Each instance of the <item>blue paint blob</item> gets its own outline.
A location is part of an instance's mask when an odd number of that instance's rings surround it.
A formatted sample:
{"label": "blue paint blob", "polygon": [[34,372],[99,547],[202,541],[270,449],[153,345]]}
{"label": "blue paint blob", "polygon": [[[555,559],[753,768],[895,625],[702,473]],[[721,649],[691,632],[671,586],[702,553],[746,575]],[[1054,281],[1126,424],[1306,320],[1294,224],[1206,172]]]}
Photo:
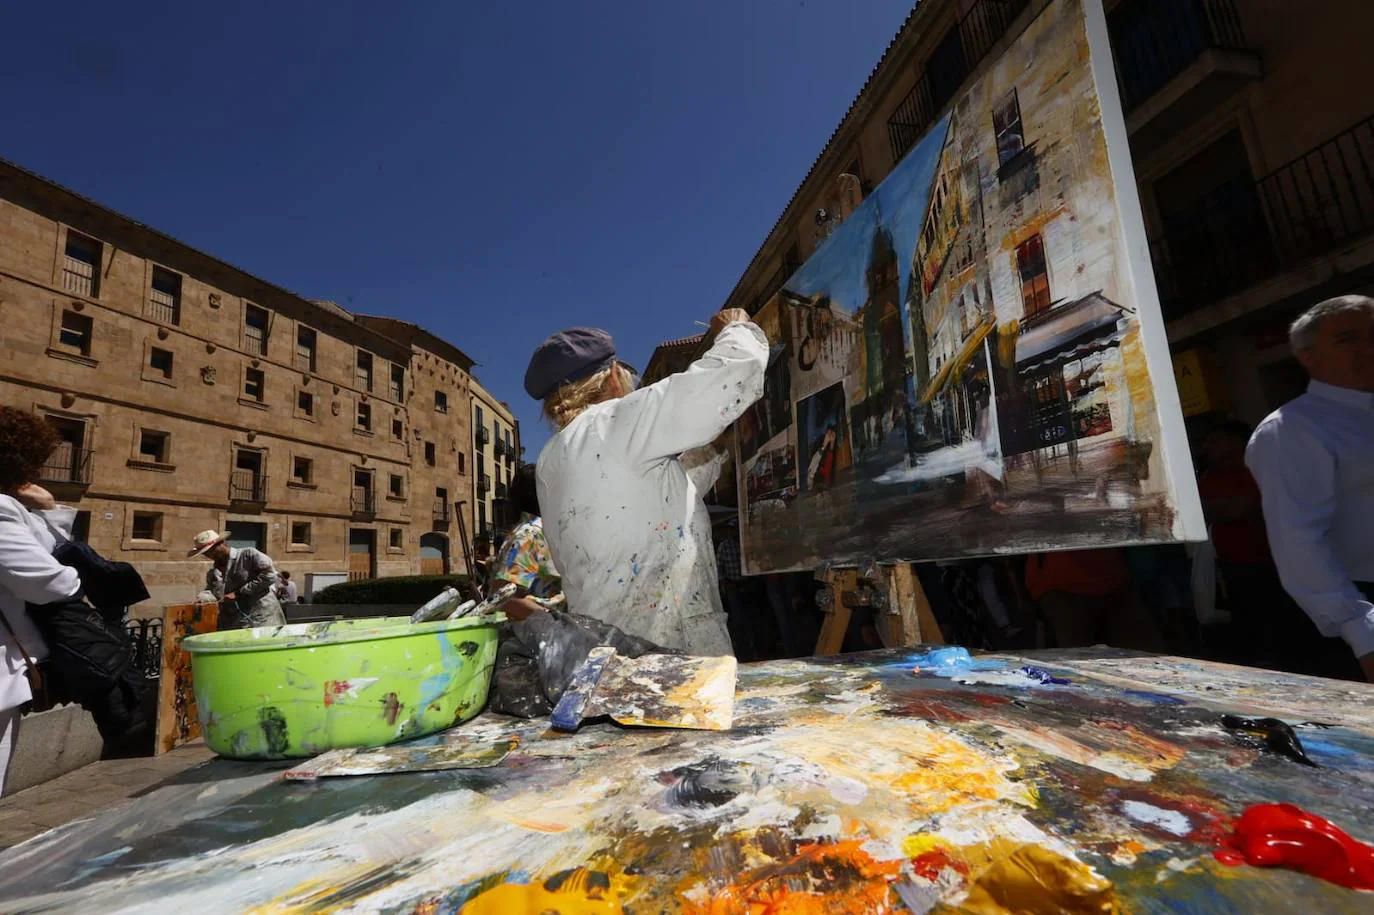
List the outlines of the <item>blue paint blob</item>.
{"label": "blue paint blob", "polygon": [[1067,678],[1055,676],[1048,671],[1042,668],[1028,665],[1020,668],[1021,672],[1031,679],[1043,684],[1062,685],[1068,685],[1071,681]]}

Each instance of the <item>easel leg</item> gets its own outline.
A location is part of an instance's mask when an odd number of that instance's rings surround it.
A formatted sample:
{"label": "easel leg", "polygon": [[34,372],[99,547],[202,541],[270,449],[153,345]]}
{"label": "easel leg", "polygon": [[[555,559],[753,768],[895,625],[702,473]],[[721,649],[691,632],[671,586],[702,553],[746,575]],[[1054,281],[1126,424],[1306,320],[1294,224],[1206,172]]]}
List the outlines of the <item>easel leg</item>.
{"label": "easel leg", "polygon": [[853,591],[857,586],[857,573],[853,570],[838,570],[824,573],[825,594],[828,598],[828,606],[824,608],[826,616],[820,632],[815,651],[816,656],[828,656],[840,653],[849,624],[851,611],[844,601],[843,596],[846,591]]}
{"label": "easel leg", "polygon": [[886,592],[888,596],[888,612],[884,614],[885,630],[885,643],[891,647],[911,647],[922,644],[943,644],[943,638],[921,583],[910,564],[900,564],[892,567],[885,567],[882,573],[886,579]]}

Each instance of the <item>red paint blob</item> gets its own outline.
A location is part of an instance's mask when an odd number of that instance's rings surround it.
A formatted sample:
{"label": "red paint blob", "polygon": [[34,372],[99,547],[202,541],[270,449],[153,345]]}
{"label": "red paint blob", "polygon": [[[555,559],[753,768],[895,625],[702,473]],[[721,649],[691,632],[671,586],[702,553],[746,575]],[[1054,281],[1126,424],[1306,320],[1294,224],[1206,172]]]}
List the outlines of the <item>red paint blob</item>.
{"label": "red paint blob", "polygon": [[1246,862],[1252,866],[1289,868],[1351,889],[1374,890],[1374,846],[1356,840],[1324,818],[1311,814],[1292,804],[1258,804],[1247,808],[1236,823],[1232,835],[1225,840],[1225,848],[1213,853],[1217,860],[1232,867]]}
{"label": "red paint blob", "polygon": [[968,866],[963,861],[952,858],[945,850],[937,848],[923,853],[912,859],[913,869],[917,875],[931,882],[937,882],[943,870],[952,869],[964,876],[968,875]]}

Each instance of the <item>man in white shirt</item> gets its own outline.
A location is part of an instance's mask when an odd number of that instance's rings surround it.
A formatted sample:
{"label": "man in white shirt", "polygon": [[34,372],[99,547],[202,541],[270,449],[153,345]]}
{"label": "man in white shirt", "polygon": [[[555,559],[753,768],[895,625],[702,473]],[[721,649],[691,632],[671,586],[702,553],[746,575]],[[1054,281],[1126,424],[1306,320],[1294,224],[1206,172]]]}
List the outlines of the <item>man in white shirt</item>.
{"label": "man in white shirt", "polygon": [[769,351],[768,339],[743,311],[732,309],[717,314],[710,325],[714,341],[707,352],[683,372],[636,391],[606,332],[580,327],[553,335],[537,349],[524,379],[527,393],[544,403],[544,412],[559,430],[542,451],[537,464],[537,485],[546,536],[571,610],[605,621],[640,639],[696,655],[723,655],[732,651],[717,585],[709,516],[702,498],[720,473],[721,461],[710,444],[761,396]]}
{"label": "man in white shirt", "polygon": [[1351,295],[1323,301],[1302,314],[1290,328],[1290,341],[1296,356],[1312,378],[1307,392],[1273,412],[1257,427],[1246,450],[1246,462],[1260,487],[1267,533],[1283,585],[1325,636],[1343,638],[1358,659],[1367,680],[1374,681],[1374,505],[1374,298]]}

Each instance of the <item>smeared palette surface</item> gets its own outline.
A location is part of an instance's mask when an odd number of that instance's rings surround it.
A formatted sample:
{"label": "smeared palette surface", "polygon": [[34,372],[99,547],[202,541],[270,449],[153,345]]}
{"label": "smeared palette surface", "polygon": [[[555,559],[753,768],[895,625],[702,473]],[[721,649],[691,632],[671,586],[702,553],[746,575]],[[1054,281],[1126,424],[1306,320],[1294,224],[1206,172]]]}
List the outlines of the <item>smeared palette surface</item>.
{"label": "smeared palette surface", "polygon": [[[1374,839],[1374,732],[1360,725],[1374,688],[1283,676],[1271,708],[1262,700],[1279,675],[1187,661],[1085,651],[978,658],[979,674],[1012,673],[1006,680],[923,675],[918,651],[889,651],[838,658],[774,662],[740,667],[732,730],[644,729],[592,722],[573,735],[547,731],[545,724],[485,715],[448,734],[458,745],[516,744],[498,766],[301,782],[283,780],[281,765],[214,761],[127,805],[0,853],[0,911],[78,911],[495,912],[551,909],[567,912],[754,912],[903,911],[899,896],[939,899],[933,912],[1142,912],[1367,911],[1372,899],[1308,866],[1254,866],[1236,851],[1242,813],[1258,804],[1289,804],[1331,823],[1355,843]],[[1280,718],[1297,727],[1317,769],[1239,741],[1221,723],[1225,713]],[[1319,730],[1307,725],[1305,695],[1327,700]]]}

